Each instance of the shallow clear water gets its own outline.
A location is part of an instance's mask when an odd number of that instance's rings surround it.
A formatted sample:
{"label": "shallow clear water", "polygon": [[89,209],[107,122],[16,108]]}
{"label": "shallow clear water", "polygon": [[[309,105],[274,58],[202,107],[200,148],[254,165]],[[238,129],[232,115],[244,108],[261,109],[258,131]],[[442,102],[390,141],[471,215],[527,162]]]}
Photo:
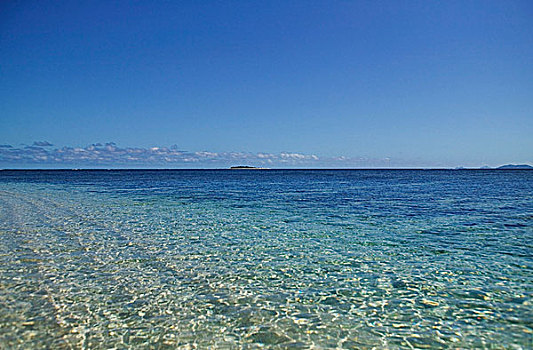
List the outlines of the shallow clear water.
{"label": "shallow clear water", "polygon": [[227,171],[0,171],[0,348],[9,348],[250,348],[269,347],[276,348],[533,348],[533,171],[342,171]]}

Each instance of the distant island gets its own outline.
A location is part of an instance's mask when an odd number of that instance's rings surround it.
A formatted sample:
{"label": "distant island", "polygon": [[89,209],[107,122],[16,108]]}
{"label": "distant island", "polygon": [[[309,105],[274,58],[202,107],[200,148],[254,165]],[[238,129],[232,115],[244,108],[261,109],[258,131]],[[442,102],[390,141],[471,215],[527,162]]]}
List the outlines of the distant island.
{"label": "distant island", "polygon": [[249,166],[233,166],[229,168],[233,170],[243,170],[241,169],[250,170],[261,170],[270,169],[268,168],[259,167]]}
{"label": "distant island", "polygon": [[533,166],[532,166],[528,164],[507,164],[498,167],[492,168],[488,166],[483,166],[479,168],[467,168],[460,166],[453,169],[456,170],[474,170],[478,169],[485,170],[504,170],[523,169],[527,169],[532,170]]}
{"label": "distant island", "polygon": [[509,164],[498,167],[497,169],[504,169],[502,170],[509,169],[533,169],[533,166],[526,164]]}

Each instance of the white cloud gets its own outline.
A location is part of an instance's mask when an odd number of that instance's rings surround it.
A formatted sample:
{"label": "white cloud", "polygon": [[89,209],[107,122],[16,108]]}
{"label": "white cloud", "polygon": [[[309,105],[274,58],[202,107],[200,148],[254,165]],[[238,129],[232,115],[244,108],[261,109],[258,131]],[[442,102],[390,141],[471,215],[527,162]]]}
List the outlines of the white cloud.
{"label": "white cloud", "polygon": [[[122,148],[112,142],[102,144],[96,143],[83,147],[69,147],[53,148],[45,142],[36,142],[31,146],[26,146],[19,148],[8,145],[0,145],[0,163],[7,165],[22,165],[39,164],[59,167],[80,166],[90,167],[95,166],[131,167],[139,166],[146,167],[186,167],[194,164],[198,167],[227,167],[233,165],[266,165],[270,167],[373,167],[394,166],[398,163],[389,158],[378,159],[356,158],[341,156],[325,158],[312,154],[307,154],[292,152],[282,152],[278,154],[263,152],[254,153],[244,152],[219,152],[201,151],[191,152],[179,150],[177,146],[165,147],[156,146],[148,148]],[[36,146],[40,144],[44,146]]]}

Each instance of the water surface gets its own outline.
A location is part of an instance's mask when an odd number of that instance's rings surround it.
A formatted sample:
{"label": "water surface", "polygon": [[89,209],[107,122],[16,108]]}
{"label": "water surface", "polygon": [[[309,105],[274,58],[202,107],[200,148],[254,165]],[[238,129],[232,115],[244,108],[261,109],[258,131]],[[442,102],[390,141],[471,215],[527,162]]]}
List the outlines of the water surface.
{"label": "water surface", "polygon": [[521,170],[454,171],[388,170],[253,171],[243,170],[197,171],[141,171],[0,171],[0,348],[251,348],[492,348],[529,349],[533,343],[533,171]]}

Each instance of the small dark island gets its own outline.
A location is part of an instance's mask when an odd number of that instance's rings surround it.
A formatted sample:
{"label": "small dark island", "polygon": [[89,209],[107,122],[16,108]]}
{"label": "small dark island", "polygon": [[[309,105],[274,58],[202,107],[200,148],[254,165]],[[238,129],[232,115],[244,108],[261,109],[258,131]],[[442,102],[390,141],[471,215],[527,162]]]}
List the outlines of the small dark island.
{"label": "small dark island", "polygon": [[247,166],[233,166],[229,168],[232,170],[264,170],[269,168],[258,167],[248,166]]}

